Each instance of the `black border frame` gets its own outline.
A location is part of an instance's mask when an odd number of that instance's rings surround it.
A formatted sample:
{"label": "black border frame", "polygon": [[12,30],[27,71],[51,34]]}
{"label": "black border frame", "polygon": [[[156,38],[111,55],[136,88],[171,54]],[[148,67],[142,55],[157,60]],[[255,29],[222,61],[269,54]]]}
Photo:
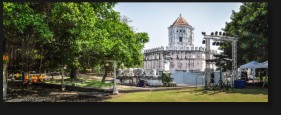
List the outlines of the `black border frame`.
{"label": "black border frame", "polygon": [[[133,114],[164,114],[181,114],[179,113],[188,114],[272,114],[278,111],[278,105],[280,108],[280,98],[280,93],[277,86],[281,80],[277,72],[280,56],[278,45],[280,38],[277,33],[278,33],[280,22],[280,16],[278,11],[281,11],[277,0],[273,2],[273,0],[266,0],[266,2],[269,2],[269,14],[270,18],[269,27],[270,36],[269,41],[269,76],[271,76],[269,79],[270,84],[269,87],[269,102],[261,103],[243,102],[239,102],[235,103],[229,102],[228,103],[224,102],[220,103],[216,102],[199,102],[192,102],[184,103],[180,102],[174,103],[161,102],[145,103],[146,102],[138,103],[107,103],[109,102],[101,103],[35,103],[37,104],[24,102],[18,103],[4,103],[1,100],[1,106],[0,108],[1,112],[5,112],[7,114],[31,114],[29,113],[38,114],[44,113],[67,114],[97,114],[97,112],[101,114],[107,113],[118,114],[122,114],[126,113]],[[198,0],[186,0],[182,1],[177,0],[173,1],[174,2],[251,2],[262,2],[258,0],[253,0],[247,1],[243,0],[238,1],[234,0],[229,1],[219,0],[208,1],[204,0],[196,1]],[[136,0],[132,1],[124,0],[117,1],[118,2],[170,2],[172,1],[164,0],[161,1],[157,0],[150,1],[148,0]],[[66,0],[42,0],[45,2],[58,2],[62,1],[67,2]],[[1,29],[0,45],[3,46],[3,30]],[[20,0],[26,2],[37,2],[37,0]],[[0,11],[3,15],[3,3],[1,3],[1,7]],[[13,0],[4,0],[10,2],[20,2]],[[87,2],[94,2],[91,0],[81,0]],[[2,55],[3,51],[2,47],[0,47],[0,49]],[[2,14],[0,20],[3,22]],[[0,78],[2,82],[2,73]],[[1,22],[1,27],[2,29],[3,24]],[[70,0],[73,1],[79,1],[77,0]],[[105,1],[103,0],[97,0],[100,1]],[[0,67],[2,68],[2,63]]]}

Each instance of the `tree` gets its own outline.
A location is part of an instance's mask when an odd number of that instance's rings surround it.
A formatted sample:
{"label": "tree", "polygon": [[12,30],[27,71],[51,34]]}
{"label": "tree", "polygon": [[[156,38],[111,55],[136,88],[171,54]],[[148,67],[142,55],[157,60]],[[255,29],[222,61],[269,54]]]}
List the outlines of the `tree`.
{"label": "tree", "polygon": [[44,14],[39,10],[38,9],[38,3],[25,3],[7,2],[3,2],[3,22],[4,28],[3,26],[4,39],[3,52],[9,55],[11,61],[7,64],[10,66],[18,68],[22,68],[22,70],[28,71],[36,64],[31,60],[36,60],[38,56],[38,49],[36,49],[37,45],[37,44],[45,42],[47,42],[53,35],[48,26],[45,22],[44,19]]}
{"label": "tree", "polygon": [[34,3],[12,3],[8,2],[4,4],[4,18],[3,22],[4,26],[4,52],[8,53],[12,56],[14,51],[17,56],[16,64],[20,63],[22,67],[26,67],[25,72],[30,70],[29,64],[34,68],[38,68],[41,74],[41,68],[50,68],[55,69],[59,68],[63,69],[66,65],[70,72],[71,78],[76,78],[76,74],[78,70],[93,67],[105,68],[104,81],[107,75],[112,69],[111,67],[105,67],[105,60],[118,60],[118,67],[123,62],[127,67],[134,66],[141,66],[142,62],[142,54],[141,50],[144,46],[144,43],[148,41],[148,35],[145,33],[135,33],[132,28],[128,24],[129,19],[126,22],[122,21],[119,13],[113,10],[115,2],[100,2],[96,3],[88,2],[60,2],[50,3],[46,2]]}
{"label": "tree", "polygon": [[[268,3],[266,2],[247,2],[240,6],[240,11],[238,12],[233,11],[231,18],[231,22],[227,23],[225,27],[226,28],[222,29],[231,35],[236,35],[239,39],[237,43],[237,52],[238,50],[237,57],[237,64],[240,65],[248,62],[253,60],[260,61],[260,62],[268,60],[268,37],[269,39],[268,32]],[[231,43],[227,43],[220,47],[220,49],[224,51],[226,55],[231,56]]]}
{"label": "tree", "polygon": [[104,68],[104,75],[102,81],[103,83],[106,78],[108,73],[113,70],[112,65],[106,66],[106,60],[115,60],[119,61],[118,66],[119,68],[122,62],[128,67],[136,65],[141,65],[142,58],[142,54],[141,50],[144,46],[143,44],[148,41],[148,35],[145,33],[135,33],[131,27],[126,23],[122,19],[119,13],[113,10],[113,8],[116,3],[91,3],[96,13],[97,19],[95,24],[94,33],[94,37],[90,38],[86,43],[81,57],[80,62],[82,66],[89,65]]}
{"label": "tree", "polygon": [[38,49],[36,49],[36,45],[40,42],[42,43],[48,41],[53,35],[48,26],[44,20],[44,14],[37,9],[38,3],[21,3],[3,2],[3,33],[4,35],[3,52],[5,55],[5,57],[8,57],[10,61],[6,63],[3,63],[4,69],[3,67],[4,73],[3,77],[4,83],[3,81],[4,95],[7,91],[7,79],[8,73],[7,69],[9,66],[17,69],[21,68],[26,71],[30,72],[30,67],[35,65],[32,60],[36,59],[38,57],[37,53]]}
{"label": "tree", "polygon": [[93,37],[94,33],[94,26],[96,18],[95,19],[96,14],[93,8],[90,3],[84,2],[80,3],[76,3],[70,2],[71,3],[66,3],[60,2],[62,3],[54,3],[53,6],[51,17],[51,27],[54,33],[54,44],[58,44],[57,45],[52,47],[58,47],[53,51],[55,52],[51,52],[61,59],[61,64],[64,68],[65,65],[72,70],[71,71],[70,78],[76,78],[76,74],[78,69],[79,69],[80,64],[78,61],[78,59],[81,53],[83,46],[88,39]]}

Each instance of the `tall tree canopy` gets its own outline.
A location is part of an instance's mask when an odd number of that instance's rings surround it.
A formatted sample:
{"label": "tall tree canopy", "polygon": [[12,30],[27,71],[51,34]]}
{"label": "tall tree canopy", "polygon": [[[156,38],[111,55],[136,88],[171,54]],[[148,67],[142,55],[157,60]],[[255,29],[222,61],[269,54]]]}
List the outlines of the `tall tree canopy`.
{"label": "tall tree canopy", "polygon": [[[232,15],[231,16],[231,22],[228,22],[223,30],[231,35],[236,35],[239,39],[237,45],[237,62],[238,66],[253,60],[261,62],[269,60],[268,59],[268,37],[269,39],[268,32],[268,3],[266,2],[247,2],[240,6],[240,11],[238,12],[233,11]],[[224,51],[224,53],[231,57],[232,48],[230,43],[226,44],[225,44],[218,49],[220,49]]]}
{"label": "tall tree canopy", "polygon": [[44,13],[40,9],[40,3],[19,3],[3,2],[3,22],[4,42],[3,49],[4,49],[3,53],[9,54],[10,60],[9,65],[13,65],[13,66],[18,68],[22,68],[22,70],[29,71],[29,66],[34,64],[35,60],[40,58],[38,51],[38,47],[39,47],[38,43],[42,44],[48,42],[53,37],[53,33],[49,28],[47,23],[45,21],[45,17]]}
{"label": "tall tree canopy", "polygon": [[[60,68],[60,65],[67,66],[68,69],[72,78],[76,77],[77,70],[80,70],[91,67],[104,67],[105,73],[102,81],[104,81],[108,72],[112,70],[112,66],[106,66],[106,60],[114,60],[118,61],[118,68],[123,63],[126,67],[141,66],[142,64],[142,53],[141,51],[145,44],[149,39],[147,33],[136,33],[121,17],[119,13],[113,10],[113,8],[117,3],[107,2],[59,2],[47,3],[49,2],[31,3],[3,2],[4,15],[3,13],[4,18],[3,22],[4,26],[4,53],[12,55],[21,49],[21,53],[16,54],[23,59],[17,59],[16,64],[23,63],[22,66],[29,65],[35,68],[39,68],[43,67],[44,69],[51,68]],[[23,71],[30,71],[29,67]],[[12,49],[9,47],[15,47]]]}
{"label": "tall tree canopy", "polygon": [[82,46],[86,44],[89,39],[89,38],[94,37],[94,30],[96,18],[95,17],[96,14],[93,8],[90,4],[86,2],[78,3],[67,3],[62,2],[58,3],[54,3],[52,4],[53,8],[51,12],[51,29],[53,30],[54,36],[52,45],[55,45],[52,47],[57,47],[57,50],[54,50],[50,52],[50,53],[54,54],[59,57],[62,61],[62,66],[67,65],[71,72],[70,77],[72,78],[76,78],[76,73],[79,68],[80,63],[79,63],[78,59],[81,53],[83,47]]}

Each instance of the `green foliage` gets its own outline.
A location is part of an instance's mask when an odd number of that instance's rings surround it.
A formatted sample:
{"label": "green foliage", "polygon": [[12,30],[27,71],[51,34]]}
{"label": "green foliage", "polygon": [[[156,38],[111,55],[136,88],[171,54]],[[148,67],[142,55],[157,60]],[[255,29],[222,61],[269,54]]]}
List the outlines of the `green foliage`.
{"label": "green foliage", "polygon": [[[65,65],[75,78],[76,70],[96,67],[100,71],[102,67],[108,72],[112,71],[112,66],[105,67],[105,60],[118,60],[118,68],[122,63],[127,67],[140,67],[144,63],[142,62],[143,56],[141,51],[145,44],[149,39],[147,33],[135,33],[132,28],[128,23],[124,23],[121,18],[119,12],[114,11],[113,8],[116,3],[112,2],[60,2],[44,3],[28,2],[24,3],[10,2],[3,2],[3,9],[4,39],[8,45],[19,47],[12,51],[23,52],[19,54],[20,58],[17,63],[17,64],[38,66],[41,58],[45,69],[51,69],[55,70],[62,67],[61,65]],[[11,47],[4,46],[7,50]],[[27,60],[32,60],[29,64]]]}
{"label": "green foliage", "polygon": [[39,56],[40,46],[39,44],[43,44],[51,40],[53,34],[45,20],[45,16],[43,12],[38,9],[40,3],[31,3],[9,2],[3,2],[3,29],[4,39],[3,51],[13,57],[13,58],[9,65],[13,65],[19,68],[23,68],[27,71],[32,67],[36,66],[39,62],[41,56]]}
{"label": "green foliage", "polygon": [[[268,14],[268,3],[266,2],[247,2],[240,6],[240,10],[239,12],[235,12],[233,11],[231,18],[231,22],[226,23],[226,28],[222,29],[231,35],[235,35],[239,38],[237,46],[237,52],[238,50],[237,57],[237,62],[238,66],[253,60],[261,62],[268,60],[268,22],[269,15]],[[231,48],[232,48],[230,43],[220,47],[224,52],[226,54],[230,56],[231,56]]]}
{"label": "green foliage", "polygon": [[[7,27],[15,28],[16,32],[19,34],[24,32],[28,26],[33,26],[38,34],[39,35],[39,39],[48,39],[52,37],[53,35],[48,26],[44,21],[44,15],[38,11],[37,11],[31,7],[38,4],[34,3],[17,3],[7,2],[3,2],[3,23],[4,27],[9,28]],[[9,33],[4,33],[7,34]]]}
{"label": "green foliage", "polygon": [[61,60],[65,60],[64,63],[65,64],[72,70],[69,70],[73,73],[71,77],[76,77],[76,72],[81,66],[80,61],[79,63],[78,59],[80,55],[83,50],[85,43],[88,39],[93,37],[94,26],[96,18],[95,19],[95,14],[94,10],[89,3],[84,2],[80,3],[72,3],[74,2],[67,3],[61,2],[59,3],[54,3],[53,6],[54,6],[51,13],[51,18],[52,28],[54,32],[55,36],[53,42],[58,46],[54,46],[56,50],[51,51],[50,53],[55,54],[54,56]]}
{"label": "green foliage", "polygon": [[168,83],[172,82],[171,73],[167,73],[163,72],[161,78],[162,76],[162,82],[164,83]]}

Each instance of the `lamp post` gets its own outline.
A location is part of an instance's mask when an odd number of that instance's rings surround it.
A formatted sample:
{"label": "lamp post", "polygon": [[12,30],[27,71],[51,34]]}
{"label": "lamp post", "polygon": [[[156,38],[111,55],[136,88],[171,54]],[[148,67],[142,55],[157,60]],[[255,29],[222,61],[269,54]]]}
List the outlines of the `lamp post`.
{"label": "lamp post", "polygon": [[104,60],[107,62],[113,62],[114,72],[114,80],[113,91],[113,95],[118,95],[119,93],[117,89],[116,82],[116,69],[117,65],[115,60]]}

